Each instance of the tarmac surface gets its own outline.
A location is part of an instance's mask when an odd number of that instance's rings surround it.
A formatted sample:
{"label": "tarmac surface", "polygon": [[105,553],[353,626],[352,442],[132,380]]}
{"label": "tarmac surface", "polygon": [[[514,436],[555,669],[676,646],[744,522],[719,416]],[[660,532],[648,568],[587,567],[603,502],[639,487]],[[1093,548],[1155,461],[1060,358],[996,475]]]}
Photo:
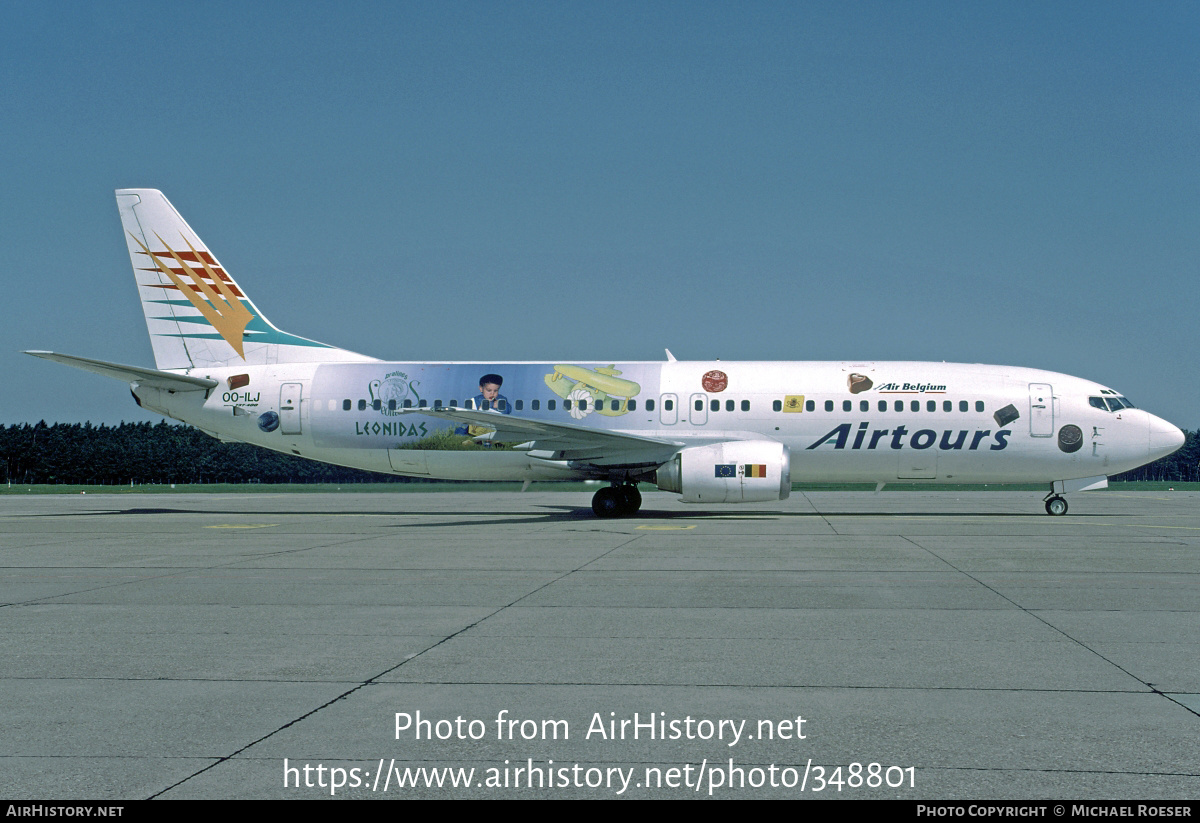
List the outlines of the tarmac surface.
{"label": "tarmac surface", "polygon": [[794,493],[786,502],[738,507],[686,507],[668,493],[647,492],[642,517],[597,521],[587,494],[536,491],[480,493],[3,496],[0,502],[0,795],[8,799],[536,797],[760,797],[958,799],[1194,799],[1200,792],[1200,493],[1110,491],[1072,495],[1067,517],[1049,517],[1033,492]]}

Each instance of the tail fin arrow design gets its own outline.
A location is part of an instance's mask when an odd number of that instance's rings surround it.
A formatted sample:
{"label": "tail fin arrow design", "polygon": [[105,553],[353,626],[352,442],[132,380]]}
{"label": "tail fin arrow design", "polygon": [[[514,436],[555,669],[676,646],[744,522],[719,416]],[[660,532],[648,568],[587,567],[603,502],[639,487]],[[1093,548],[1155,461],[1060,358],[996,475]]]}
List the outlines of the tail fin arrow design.
{"label": "tail fin arrow design", "polygon": [[155,263],[160,271],[170,279],[196,308],[244,360],[243,338],[246,327],[254,317],[220,276],[215,273],[203,255],[198,253],[186,237],[182,238],[190,250],[194,259],[198,260],[212,282],[220,291],[220,295],[159,235],[154,233],[173,259],[188,275],[193,283],[187,284],[165,263],[160,254],[152,251],[134,235],[129,234]]}

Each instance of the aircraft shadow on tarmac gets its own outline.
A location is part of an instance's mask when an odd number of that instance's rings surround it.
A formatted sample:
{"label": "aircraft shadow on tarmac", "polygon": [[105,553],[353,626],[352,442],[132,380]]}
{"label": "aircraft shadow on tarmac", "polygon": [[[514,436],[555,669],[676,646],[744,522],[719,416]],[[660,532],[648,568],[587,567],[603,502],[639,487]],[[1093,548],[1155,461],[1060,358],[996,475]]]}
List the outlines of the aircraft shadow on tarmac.
{"label": "aircraft shadow on tarmac", "polygon": [[[927,520],[976,518],[1049,520],[1044,513],[1035,510],[1014,512],[924,511],[891,512],[875,511],[784,511],[758,510],[739,512],[724,510],[657,511],[644,509],[634,517],[598,521],[590,507],[542,505],[540,513],[513,511],[472,511],[467,513],[438,510],[413,510],[358,512],[342,510],[318,511],[309,510],[243,509],[137,508],[70,513],[46,513],[23,515],[34,517],[93,516],[200,515],[238,517],[296,516],[430,517],[438,520],[431,523],[398,523],[394,528],[447,527],[454,518],[460,517],[463,525],[514,525],[524,523],[539,523],[594,521],[617,525],[645,522],[679,521],[832,518],[902,518]],[[1126,518],[1134,515],[1119,513],[1098,513],[1094,514],[1073,514],[1071,518]]]}

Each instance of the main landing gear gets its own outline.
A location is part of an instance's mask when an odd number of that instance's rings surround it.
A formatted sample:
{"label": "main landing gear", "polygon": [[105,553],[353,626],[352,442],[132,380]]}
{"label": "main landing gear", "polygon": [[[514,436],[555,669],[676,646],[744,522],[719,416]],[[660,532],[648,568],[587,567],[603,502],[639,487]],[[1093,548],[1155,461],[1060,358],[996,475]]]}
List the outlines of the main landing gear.
{"label": "main landing gear", "polygon": [[1061,516],[1066,514],[1068,510],[1068,505],[1066,499],[1053,493],[1045,499],[1045,507],[1047,514],[1054,516]]}
{"label": "main landing gear", "polygon": [[633,516],[640,508],[642,499],[635,483],[625,483],[601,488],[595,493],[592,503],[592,507],[596,516],[602,518],[612,518]]}

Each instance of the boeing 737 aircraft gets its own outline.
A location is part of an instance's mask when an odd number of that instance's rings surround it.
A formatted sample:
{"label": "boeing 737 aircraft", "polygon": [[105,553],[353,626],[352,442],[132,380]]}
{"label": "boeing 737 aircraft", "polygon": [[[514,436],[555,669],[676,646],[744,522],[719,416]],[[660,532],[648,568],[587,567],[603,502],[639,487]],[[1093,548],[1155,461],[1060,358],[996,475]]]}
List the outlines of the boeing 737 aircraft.
{"label": "boeing 737 aircraft", "polygon": [[[226,439],[349,467],[427,478],[519,481],[596,479],[607,482],[593,497],[593,510],[600,517],[628,516],[640,509],[639,483],[652,483],[695,504],[787,499],[793,481],[857,482],[1046,483],[1045,511],[1056,516],[1067,512],[1065,493],[1106,487],[1108,477],[1172,453],[1185,442],[1180,429],[1136,407],[1119,392],[1085,379],[1029,368],[921,362],[705,362],[668,359],[664,362],[386,362],[280,331],[267,319],[159,190],[128,189],[115,192],[157,366],[151,370],[40,350],[28,353],[127,382],[138,405]],[[433,440],[459,448],[429,449]]]}

